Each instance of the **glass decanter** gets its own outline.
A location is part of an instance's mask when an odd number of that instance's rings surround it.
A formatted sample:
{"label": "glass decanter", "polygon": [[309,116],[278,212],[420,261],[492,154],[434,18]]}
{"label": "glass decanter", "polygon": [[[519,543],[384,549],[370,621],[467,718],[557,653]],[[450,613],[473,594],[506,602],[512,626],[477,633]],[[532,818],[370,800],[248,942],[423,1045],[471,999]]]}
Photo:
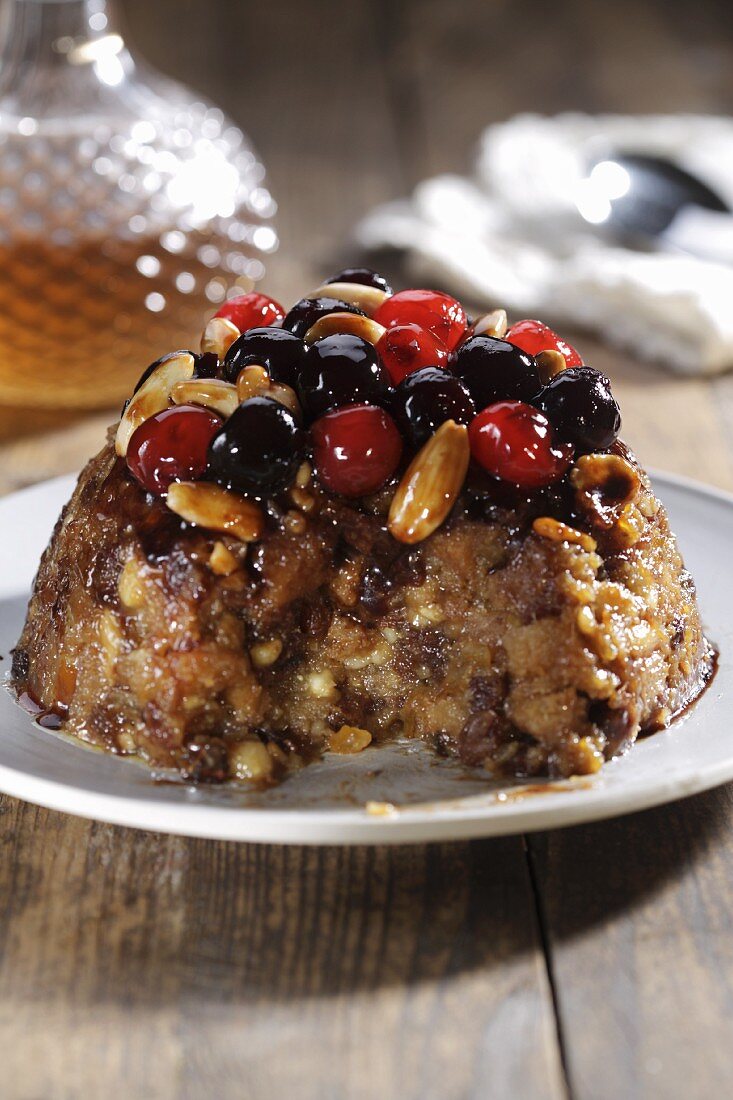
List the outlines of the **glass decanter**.
{"label": "glass decanter", "polygon": [[276,206],[265,184],[264,169],[241,131],[217,108],[135,61],[113,25],[110,5],[103,0],[11,0],[3,5],[0,56],[0,404],[73,408],[106,406],[121,399],[149,361],[178,346],[196,348],[204,320],[225,298],[248,289],[264,274],[264,259],[278,244],[271,221]]}

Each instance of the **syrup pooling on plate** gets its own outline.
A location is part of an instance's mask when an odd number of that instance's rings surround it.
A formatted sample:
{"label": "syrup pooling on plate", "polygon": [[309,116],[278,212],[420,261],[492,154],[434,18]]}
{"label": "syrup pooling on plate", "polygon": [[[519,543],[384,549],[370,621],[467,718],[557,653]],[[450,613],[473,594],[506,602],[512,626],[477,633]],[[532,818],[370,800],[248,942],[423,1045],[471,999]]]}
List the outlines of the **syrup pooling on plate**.
{"label": "syrup pooling on plate", "polygon": [[[194,366],[194,378],[206,377],[211,385],[173,381],[169,355],[143,373],[150,418],[138,425],[126,448],[123,428],[118,435],[118,453],[126,454],[129,470],[148,491],[164,497],[171,482],[214,483],[262,504],[294,487],[301,461],[307,459],[324,489],[350,499],[366,498],[386,488],[397,498],[409,465],[441,461],[460,469],[465,445],[473,469],[505,496],[546,489],[567,476],[575,458],[590,452],[608,452],[618,436],[621,418],[607,378],[586,364],[567,341],[541,321],[520,318],[507,327],[506,312],[499,308],[470,325],[462,304],[443,292],[418,287],[394,293],[385,278],[366,268],[349,268],[336,274],[288,310],[262,293],[242,294],[223,305],[204,333],[205,372]],[[411,500],[413,509],[427,513],[428,519],[410,530],[435,530],[434,516],[448,517],[442,493]],[[443,437],[451,443],[433,447],[430,440],[449,422],[460,429]],[[435,492],[435,478],[423,477],[414,482]],[[404,539],[404,525],[390,527],[393,538]],[[185,404],[169,412],[177,393]],[[189,411],[190,404],[203,406],[198,418]],[[142,443],[155,463],[143,461]]]}

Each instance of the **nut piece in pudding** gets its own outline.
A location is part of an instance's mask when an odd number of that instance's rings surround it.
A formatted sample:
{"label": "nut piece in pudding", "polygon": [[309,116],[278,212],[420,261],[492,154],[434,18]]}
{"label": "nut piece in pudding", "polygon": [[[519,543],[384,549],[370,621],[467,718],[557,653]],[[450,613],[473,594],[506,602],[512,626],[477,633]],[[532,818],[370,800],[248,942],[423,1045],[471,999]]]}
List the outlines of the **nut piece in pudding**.
{"label": "nut piece in pudding", "polygon": [[176,770],[192,782],[272,786],[323,753],[374,753],[389,738],[417,738],[490,778],[589,774],[693,702],[714,671],[714,652],[703,634],[694,586],[646,473],[618,437],[620,416],[609,379],[583,362],[578,351],[539,320],[509,320],[500,308],[470,326],[462,305],[446,294],[419,288],[394,294],[383,276],[352,267],[288,310],[261,293],[233,298],[206,327],[200,356],[178,351],[148,367],[106,446],[87,466],[43,556],[13,666],[16,686],[59,715],[65,731],[92,745]]}

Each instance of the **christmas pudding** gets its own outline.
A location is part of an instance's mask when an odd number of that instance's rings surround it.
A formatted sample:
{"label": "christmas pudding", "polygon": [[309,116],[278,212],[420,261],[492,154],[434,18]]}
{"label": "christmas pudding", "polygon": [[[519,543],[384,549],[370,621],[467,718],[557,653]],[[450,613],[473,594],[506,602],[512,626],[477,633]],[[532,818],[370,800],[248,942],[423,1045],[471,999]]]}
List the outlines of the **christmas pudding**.
{"label": "christmas pudding", "polygon": [[13,666],[14,682],[75,737],[114,753],[138,756],[155,768],[172,768],[191,781],[273,783],[326,752],[357,753],[388,739],[415,738],[496,778],[591,774],[646,732],[664,727],[699,694],[713,672],[714,654],[703,633],[693,584],[648,477],[619,437],[620,414],[607,377],[585,364],[576,350],[540,321],[520,320],[510,326],[502,309],[470,322],[458,300],[422,288],[393,293],[381,275],[357,268],[341,272],[287,311],[264,294],[250,293],[228,301],[206,327],[200,352],[176,351],[146,369],[105,446],[82,473],[42,559]]}

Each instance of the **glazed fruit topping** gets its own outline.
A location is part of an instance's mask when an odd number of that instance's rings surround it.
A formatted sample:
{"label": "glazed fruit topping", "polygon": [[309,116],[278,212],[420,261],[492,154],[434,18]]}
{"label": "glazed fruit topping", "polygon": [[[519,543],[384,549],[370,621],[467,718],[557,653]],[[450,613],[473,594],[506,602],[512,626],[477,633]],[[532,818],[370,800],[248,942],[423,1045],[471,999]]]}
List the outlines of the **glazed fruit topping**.
{"label": "glazed fruit topping", "polygon": [[377,345],[377,351],[382,362],[387,369],[393,384],[397,385],[410,374],[427,366],[444,368],[448,365],[449,352],[443,343],[430,331],[415,323],[409,323],[394,326],[385,330]]}
{"label": "glazed fruit topping", "polygon": [[128,445],[127,462],[131,473],[144,488],[157,495],[164,495],[172,482],[199,479],[206,472],[208,447],[213,437],[222,424],[222,418],[201,406],[181,405],[162,411],[149,418],[135,430]]}
{"label": "glazed fruit topping", "polygon": [[424,289],[412,289],[399,292],[386,299],[374,315],[374,320],[386,328],[404,324],[415,323],[433,333],[449,351],[455,348],[465,333],[467,326],[467,319],[464,309],[458,301],[446,294],[436,291]]}
{"label": "glazed fruit topping", "polygon": [[543,351],[558,351],[564,356],[567,367],[572,367],[582,365],[582,358],[574,348],[548,326],[540,321],[532,319],[525,319],[514,323],[506,332],[506,340],[534,356]]}
{"label": "glazed fruit topping", "polygon": [[249,330],[238,338],[231,346],[226,355],[224,365],[225,377],[227,381],[236,382],[238,375],[245,366],[255,364],[263,366],[274,381],[283,383],[295,388],[298,383],[299,374],[305,357],[305,345],[300,337],[284,328],[258,327]]}
{"label": "glazed fruit topping", "polygon": [[368,268],[360,267],[353,267],[344,269],[326,280],[326,284],[339,283],[358,283],[379,289],[390,295],[393,293],[392,288],[386,279],[380,274]]}
{"label": "glazed fruit topping", "polygon": [[540,488],[551,484],[563,476],[569,467],[573,456],[572,444],[556,442],[549,420],[535,408],[520,401],[506,400],[491,405],[478,414],[469,427],[469,438],[472,456],[483,469],[499,479],[526,488]]}
{"label": "glazed fruit topping", "polygon": [[326,296],[321,296],[316,298],[305,298],[296,303],[284,318],[282,327],[287,330],[302,338],[316,321],[332,312],[347,312],[363,316],[365,312],[356,306],[338,298]]}
{"label": "glazed fruit topping", "polygon": [[356,498],[374,493],[384,485],[396,471],[402,452],[402,438],[393,420],[382,408],[368,404],[351,404],[332,410],[316,421],[312,426],[313,458],[319,479],[331,491],[350,498]]}
{"label": "glazed fruit topping", "polygon": [[[265,508],[244,498],[272,498],[289,489],[289,497],[267,509],[271,517],[294,507],[306,513],[321,505],[304,490],[314,466],[317,483],[326,491],[355,499],[375,494],[400,472],[386,524],[393,537],[405,543],[421,541],[446,519],[461,494],[507,508],[520,497],[563,499],[585,454],[602,459],[617,439],[621,417],[607,377],[583,364],[578,352],[543,322],[527,318],[509,326],[504,309],[495,309],[470,327],[460,302],[442,292],[420,288],[393,293],[385,278],[368,268],[347,268],[285,312],[275,300],[254,292],[228,301],[206,325],[199,354],[177,351],[156,361],[144,373],[122,414],[115,438],[115,452],[145,489],[167,497],[168,506],[186,521],[220,530],[227,517],[201,522],[191,516],[210,515],[202,501],[228,513],[232,499],[251,504],[265,523]],[[248,542],[261,537],[250,524],[237,535]]]}
{"label": "glazed fruit topping", "polygon": [[291,411],[277,401],[267,396],[257,396],[243,402],[223,424],[211,440],[208,452],[209,475],[222,486],[255,496],[266,497],[276,494],[291,484],[303,455],[305,438]]}
{"label": "glazed fruit topping", "polygon": [[385,367],[381,364],[374,346],[366,340],[352,334],[338,333],[319,339],[308,349],[299,382],[299,395],[306,414],[311,417],[318,417],[336,406],[358,403],[383,404],[388,399],[390,391],[390,379]]}
{"label": "glazed fruit topping", "polygon": [[394,417],[407,440],[416,448],[421,446],[435,433],[442,423],[450,419],[459,424],[469,425],[475,414],[475,407],[467,388],[460,379],[444,370],[434,367],[426,367],[416,372],[408,375],[395,390],[390,406]]}
{"label": "glazed fruit topping", "polygon": [[572,367],[556,375],[543,390],[537,404],[553,425],[559,437],[574,445],[579,453],[607,450],[616,441],[621,425],[620,409],[611,392],[611,383],[607,376],[589,367]]}
{"label": "glazed fruit topping", "polygon": [[261,293],[252,292],[229,299],[217,312],[215,316],[228,318],[242,333],[254,327],[271,325],[275,322],[283,319],[285,315],[283,307],[275,300]]}
{"label": "glazed fruit topping", "polygon": [[542,385],[533,356],[502,339],[485,335],[477,335],[469,338],[459,347],[452,360],[452,370],[464,381],[479,411],[494,402],[508,398],[529,402],[537,396]]}

